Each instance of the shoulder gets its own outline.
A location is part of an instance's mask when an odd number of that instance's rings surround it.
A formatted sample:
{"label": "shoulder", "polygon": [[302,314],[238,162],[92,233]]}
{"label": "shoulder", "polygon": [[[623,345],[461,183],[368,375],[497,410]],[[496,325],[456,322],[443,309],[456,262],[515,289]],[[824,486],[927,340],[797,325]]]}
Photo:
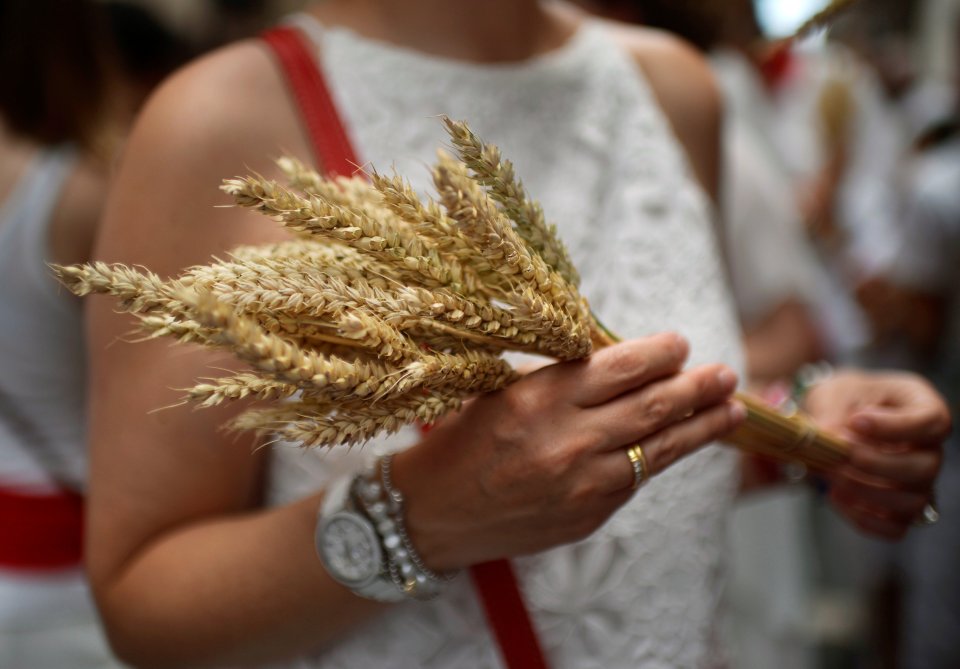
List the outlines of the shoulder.
{"label": "shoulder", "polygon": [[247,40],[217,51],[178,71],[158,89],[145,106],[125,146],[110,193],[96,255],[103,260],[142,263],[163,274],[197,262],[206,262],[210,254],[232,245],[254,241],[271,227],[263,225],[262,216],[251,216],[237,210],[218,208],[230,202],[218,189],[224,178],[257,172],[269,177],[279,176],[273,160],[286,153],[310,162],[310,153],[298,114],[271,54],[260,40]]}
{"label": "shoulder", "polygon": [[679,38],[666,32],[604,21],[604,25],[616,41],[630,56],[641,70],[669,121],[679,141],[686,151],[696,174],[707,191],[715,196],[719,146],[723,117],[722,95],[716,79],[706,59],[695,48]]}
{"label": "shoulder", "polygon": [[721,93],[708,62],[696,48],[678,37],[663,31],[611,23],[607,24],[614,38],[636,62],[643,72],[668,113],[679,112],[694,106],[702,110],[702,115],[719,114],[721,110]]}
{"label": "shoulder", "polygon": [[147,103],[131,138],[132,142],[157,140],[156,149],[181,150],[186,147],[233,148],[231,155],[239,150],[255,151],[264,143],[273,144],[289,137],[292,129],[298,129],[298,120],[290,103],[290,97],[276,64],[265,43],[259,40],[245,40],[211,53],[177,72],[160,87]]}

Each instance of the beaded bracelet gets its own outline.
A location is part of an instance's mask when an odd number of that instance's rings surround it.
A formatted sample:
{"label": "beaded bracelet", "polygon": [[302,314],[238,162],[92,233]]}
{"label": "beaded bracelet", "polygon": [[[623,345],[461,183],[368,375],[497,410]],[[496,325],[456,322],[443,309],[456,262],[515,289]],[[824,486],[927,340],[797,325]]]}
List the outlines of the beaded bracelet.
{"label": "beaded bracelet", "polygon": [[403,517],[403,496],[392,484],[391,472],[392,456],[387,455],[379,460],[379,466],[373,465],[354,479],[354,487],[357,500],[373,523],[379,536],[385,557],[387,570],[391,579],[401,592],[412,599],[427,600],[436,597],[456,574],[440,574],[428,568],[414,547],[408,535]]}
{"label": "beaded bracelet", "polygon": [[392,477],[392,466],[393,454],[387,454],[380,459],[380,467],[381,481],[384,489],[396,510],[396,529],[412,563],[428,580],[440,583],[445,583],[453,579],[457,572],[448,572],[440,573],[429,568],[423,561],[418,551],[414,547],[406,529],[406,525],[403,519],[404,499],[402,493],[393,486]]}

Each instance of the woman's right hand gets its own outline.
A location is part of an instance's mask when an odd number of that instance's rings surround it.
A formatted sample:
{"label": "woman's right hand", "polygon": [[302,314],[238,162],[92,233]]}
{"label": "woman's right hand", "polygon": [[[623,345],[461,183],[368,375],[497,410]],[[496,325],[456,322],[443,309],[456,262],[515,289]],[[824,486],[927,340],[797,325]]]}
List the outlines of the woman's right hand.
{"label": "woman's right hand", "polygon": [[430,431],[418,445],[396,456],[394,480],[407,499],[407,521],[412,540],[429,566],[443,571],[498,558],[537,552],[587,537],[633,494],[634,473],[625,449],[639,443],[643,449],[651,477],[737,426],[746,414],[743,406],[730,399],[738,380],[732,369],[716,363],[682,371],[689,347],[680,335],[666,333],[626,342],[596,352],[589,359],[546,366],[498,392],[480,397]]}

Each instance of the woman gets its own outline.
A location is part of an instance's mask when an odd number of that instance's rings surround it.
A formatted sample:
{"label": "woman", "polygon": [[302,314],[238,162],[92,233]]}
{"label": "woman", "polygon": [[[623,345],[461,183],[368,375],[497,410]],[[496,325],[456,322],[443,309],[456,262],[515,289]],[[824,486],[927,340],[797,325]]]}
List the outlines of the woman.
{"label": "woman", "polygon": [[[391,465],[393,482],[406,498],[404,523],[425,568],[443,573],[499,557],[529,556],[515,561],[537,630],[552,666],[704,666],[714,657],[711,636],[717,596],[717,550],[725,508],[736,485],[735,453],[705,446],[740,422],[744,410],[730,400],[740,362],[738,339],[710,229],[706,194],[715,192],[719,114],[716,93],[704,64],[686,48],[661,35],[590,21],[566,6],[503,0],[475,3],[333,0],[312,7],[297,23],[310,37],[360,160],[396,167],[423,187],[423,163],[444,139],[435,113],[467,118],[483,136],[505,148],[530,189],[554,215],[584,277],[583,291],[614,329],[637,339],[598,353],[588,361],[547,366],[502,392],[480,398],[424,436],[408,434],[377,447],[402,450]],[[303,666],[497,666],[497,654],[467,580],[456,577],[435,600],[386,607],[355,595],[317,562],[312,541],[320,500],[349,481],[364,454],[336,452],[318,457],[226,438],[217,427],[238,409],[156,412],[209,366],[230,363],[205,351],[170,350],[165,343],[105,346],[131,327],[103,299],[91,305],[93,491],[89,514],[91,576],[114,647],[129,663],[148,666],[268,665]],[[171,79],[150,102],[131,138],[111,196],[97,255],[101,260],[143,264],[165,276],[238,244],[277,239],[283,234],[257,215],[222,207],[216,188],[222,178],[254,170],[279,177],[269,158],[283,151],[308,160],[310,146],[275,62],[262,43],[246,41],[204,59]],[[840,477],[836,499],[859,524],[881,534],[900,535],[927,501],[947,420],[941,401],[920,382],[844,374],[811,394],[821,418],[836,428],[863,423],[861,436],[919,444],[895,457],[865,445],[856,457],[866,478]],[[636,473],[626,448],[641,444],[652,481],[634,497]],[[680,328],[686,338],[654,332]],[[688,353],[700,366],[683,369]]]}

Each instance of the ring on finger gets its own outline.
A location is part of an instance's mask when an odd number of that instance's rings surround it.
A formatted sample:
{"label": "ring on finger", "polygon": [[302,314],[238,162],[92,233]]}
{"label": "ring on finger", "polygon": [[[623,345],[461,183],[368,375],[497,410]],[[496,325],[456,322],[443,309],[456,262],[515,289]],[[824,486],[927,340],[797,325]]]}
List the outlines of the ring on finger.
{"label": "ring on finger", "polygon": [[646,483],[649,478],[649,469],[641,444],[634,444],[626,450],[633,472],[633,481],[631,489],[636,490]]}
{"label": "ring on finger", "polygon": [[935,500],[931,499],[931,501],[925,505],[920,514],[914,522],[914,525],[919,526],[928,526],[936,524],[940,518],[940,513],[936,506]]}

